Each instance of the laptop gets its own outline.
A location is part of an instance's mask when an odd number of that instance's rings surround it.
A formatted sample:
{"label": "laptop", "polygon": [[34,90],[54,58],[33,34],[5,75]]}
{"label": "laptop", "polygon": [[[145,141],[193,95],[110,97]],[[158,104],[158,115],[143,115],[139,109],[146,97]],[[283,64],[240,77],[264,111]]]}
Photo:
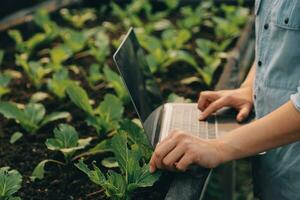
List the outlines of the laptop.
{"label": "laptop", "polygon": [[160,91],[158,87],[147,63],[145,54],[136,37],[133,28],[130,28],[113,57],[115,63],[120,74],[124,84],[128,90],[132,102],[134,106],[135,110],[152,145],[154,147],[171,133],[172,130],[179,129],[202,138],[210,139],[214,139],[231,130],[240,126],[235,120],[235,116],[232,112],[225,109],[214,114],[204,121],[199,121],[198,119],[201,111],[197,108],[197,103],[168,103],[164,102]]}

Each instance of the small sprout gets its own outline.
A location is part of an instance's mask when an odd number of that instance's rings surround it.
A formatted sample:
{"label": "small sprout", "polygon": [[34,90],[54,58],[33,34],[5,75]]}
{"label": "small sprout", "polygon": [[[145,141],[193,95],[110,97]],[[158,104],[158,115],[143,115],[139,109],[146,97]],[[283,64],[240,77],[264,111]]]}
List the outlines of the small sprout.
{"label": "small sprout", "polygon": [[45,174],[45,165],[50,162],[53,163],[63,166],[69,165],[71,163],[73,156],[75,152],[81,149],[83,149],[88,145],[89,145],[92,139],[93,138],[89,137],[84,139],[79,139],[79,135],[75,128],[67,124],[61,124],[59,125],[54,130],[54,138],[50,138],[46,140],[45,144],[49,150],[54,151],[59,151],[63,154],[65,158],[65,162],[62,162],[57,160],[47,159],[40,162],[35,168],[32,174],[31,179],[33,182],[37,179],[43,179]]}
{"label": "small sprout", "polygon": [[56,128],[54,130],[54,138],[47,139],[45,144],[49,150],[58,151],[62,152],[66,160],[66,162],[69,162],[71,158],[76,151],[84,148],[89,144],[92,139],[93,138],[89,137],[84,139],[79,139],[79,135],[77,131],[72,126],[65,124],[61,124]]}

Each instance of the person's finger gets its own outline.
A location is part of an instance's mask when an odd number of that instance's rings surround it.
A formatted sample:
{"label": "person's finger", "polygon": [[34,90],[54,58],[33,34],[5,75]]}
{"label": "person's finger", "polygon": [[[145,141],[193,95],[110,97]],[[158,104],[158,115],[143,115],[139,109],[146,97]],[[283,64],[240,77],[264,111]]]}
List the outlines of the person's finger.
{"label": "person's finger", "polygon": [[164,167],[162,161],[169,152],[173,150],[176,146],[177,142],[177,140],[173,139],[168,139],[163,143],[158,146],[155,150],[152,156],[151,163],[150,165],[154,165],[155,170],[157,168],[163,169]]}
{"label": "person's finger", "polygon": [[157,145],[155,150],[151,157],[149,165],[150,165],[150,172],[153,173],[158,168],[163,168],[162,161],[162,160],[167,153],[173,149],[176,145],[177,140],[173,139],[175,137],[179,134],[180,134],[181,131],[177,129],[173,129],[168,136]]}
{"label": "person's finger", "polygon": [[175,167],[175,163],[178,162],[183,155],[185,151],[185,148],[181,145],[177,145],[172,151],[168,153],[162,161],[163,164],[166,169],[171,170],[172,170],[172,171],[176,169]]}
{"label": "person's finger", "polygon": [[199,96],[198,103],[198,109],[202,111],[213,101],[219,98],[219,96],[217,92],[209,91],[203,91],[205,92],[201,92]]}
{"label": "person's finger", "polygon": [[251,105],[249,104],[244,104],[246,105],[242,105],[244,106],[242,107],[237,115],[236,119],[238,122],[242,122],[244,120],[248,117],[250,112],[251,112]]}
{"label": "person's finger", "polygon": [[200,115],[199,120],[203,120],[207,118],[207,117],[221,108],[228,105],[229,100],[230,101],[228,97],[222,97],[215,101],[210,104]]}
{"label": "person's finger", "polygon": [[176,169],[180,171],[186,171],[189,165],[193,164],[193,162],[192,158],[189,154],[185,153],[176,165]]}

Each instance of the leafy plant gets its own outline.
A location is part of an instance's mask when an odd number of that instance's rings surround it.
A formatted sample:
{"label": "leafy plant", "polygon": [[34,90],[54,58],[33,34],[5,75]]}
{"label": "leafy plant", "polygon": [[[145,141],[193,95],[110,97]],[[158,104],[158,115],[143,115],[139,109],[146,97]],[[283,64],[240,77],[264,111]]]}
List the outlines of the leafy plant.
{"label": "leafy plant", "polygon": [[[179,62],[183,62],[186,63],[191,66],[197,70],[199,68],[197,63],[193,56],[188,52],[184,50],[172,49],[171,47],[177,47],[181,46],[182,48],[182,42],[174,43],[175,42],[165,44],[171,49],[166,49],[161,45],[161,41],[157,38],[153,36],[147,35],[138,35],[138,38],[140,42],[142,47],[147,50],[148,54],[147,56],[146,54],[146,60],[149,66],[152,73],[161,72],[167,72],[169,67],[175,63]],[[186,39],[184,39],[180,41],[186,41]]]}
{"label": "leafy plant", "polygon": [[107,66],[105,66],[103,70],[105,79],[108,83],[108,87],[112,87],[115,91],[117,95],[125,104],[129,102],[130,100],[128,92],[123,83],[120,76],[112,70]]}
{"label": "leafy plant", "polygon": [[44,81],[44,77],[49,74],[52,70],[45,65],[37,61],[28,61],[28,55],[23,53],[24,54],[16,54],[16,61],[17,65],[21,66],[26,74],[32,82],[33,84],[36,88],[40,88],[42,85]]}
{"label": "leafy plant", "polygon": [[62,44],[62,45],[57,46],[51,49],[49,53],[50,53],[51,62],[48,65],[48,67],[52,69],[52,71],[57,71],[62,69],[63,67],[62,63],[71,57],[73,54],[72,50],[66,45]]}
{"label": "leafy plant", "polygon": [[31,180],[40,179],[42,179],[44,176],[46,163],[51,162],[64,166],[69,164],[72,160],[72,158],[75,152],[81,149],[83,149],[88,145],[89,145],[92,139],[93,138],[89,137],[84,139],[79,139],[79,135],[75,128],[67,124],[59,124],[54,130],[54,138],[51,138],[47,139],[45,143],[48,149],[52,151],[59,151],[64,155],[65,161],[64,163],[60,161],[48,159],[41,161],[35,168],[32,174]]}
{"label": "leafy plant", "polygon": [[59,119],[64,119],[70,117],[70,114],[67,112],[54,112],[50,114],[46,115],[46,111],[44,106],[42,104],[38,103],[30,103],[26,105],[24,109],[20,109],[15,103],[7,102],[0,102],[0,112],[5,118],[9,119],[13,119],[18,123],[30,134],[34,134],[43,126],[53,121],[55,121]]}
{"label": "leafy plant", "polygon": [[[126,132],[121,131],[116,134],[112,139],[111,144],[116,161],[117,160],[120,171],[120,174],[114,171],[110,171],[105,175],[93,162],[93,170],[89,169],[87,165],[81,160],[75,166],[87,175],[91,181],[100,186],[104,189],[105,193],[109,198],[117,200],[129,199],[132,192],[138,188],[145,187],[150,187],[158,180],[160,173],[152,174],[149,171],[149,165],[144,162],[142,158],[142,154],[140,150],[136,144],[134,144],[129,147],[127,146],[129,145],[127,137]],[[141,161],[144,164],[140,164]]]}
{"label": "leafy plant", "polygon": [[1,100],[2,96],[10,92],[10,88],[8,86],[11,81],[11,76],[9,74],[5,73],[0,73],[0,98]]}
{"label": "leafy plant", "polygon": [[17,191],[21,188],[22,178],[21,174],[16,170],[10,170],[10,168],[8,167],[3,167],[1,168],[0,169],[0,199],[3,200],[22,200],[20,199],[22,198],[13,196]]}
{"label": "leafy plant", "polygon": [[106,94],[103,101],[94,109],[89,102],[89,98],[85,90],[79,86],[75,84],[69,84],[66,89],[68,95],[72,102],[85,112],[87,116],[86,120],[88,124],[92,126],[96,129],[97,133],[102,134],[106,133],[110,131],[117,130],[119,127],[119,123],[121,120],[123,114],[124,108],[121,101],[118,98],[111,94]]}
{"label": "leafy plant", "polygon": [[74,81],[69,78],[68,70],[63,68],[64,69],[62,69],[58,71],[53,74],[51,79],[48,79],[47,85],[49,90],[56,95],[59,99],[65,98],[66,94],[65,92],[67,85],[74,82]]}
{"label": "leafy plant", "polygon": [[97,32],[94,36],[93,40],[91,40],[88,42],[89,50],[89,54],[93,56],[98,62],[101,65],[103,65],[110,53],[110,40],[108,36],[104,31],[100,29]]}
{"label": "leafy plant", "polygon": [[78,31],[70,29],[68,29],[64,28],[61,32],[60,30],[60,35],[64,42],[64,46],[65,45],[70,49],[71,49],[73,53],[75,53],[82,50],[85,46],[87,41],[87,39],[86,35],[84,31]]}
{"label": "leafy plant", "polygon": [[76,28],[83,28],[85,24],[89,21],[94,21],[96,18],[96,14],[94,9],[90,9],[74,10],[71,11],[71,10],[65,8],[60,10],[60,13],[63,18],[73,26]]}

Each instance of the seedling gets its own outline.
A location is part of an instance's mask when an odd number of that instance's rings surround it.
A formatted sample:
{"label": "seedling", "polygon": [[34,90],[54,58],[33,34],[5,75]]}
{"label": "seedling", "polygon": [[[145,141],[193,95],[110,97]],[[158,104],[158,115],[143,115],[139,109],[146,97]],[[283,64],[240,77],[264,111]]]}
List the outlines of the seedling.
{"label": "seedling", "polygon": [[93,164],[93,170],[89,169],[87,165],[81,160],[75,166],[87,175],[91,181],[103,188],[105,193],[109,198],[117,200],[121,200],[130,199],[132,192],[138,188],[149,187],[153,185],[158,179],[161,173],[151,174],[149,171],[149,164],[147,164],[143,161],[143,157],[141,152],[137,145],[128,143],[128,140],[126,132],[120,131],[112,138],[111,143],[112,149],[120,170],[120,173],[115,172],[110,170],[106,175],[96,166],[95,161]]}
{"label": "seedling", "polygon": [[8,86],[11,81],[11,76],[9,74],[5,73],[0,73],[0,100],[2,96],[10,92],[10,88]]}
{"label": "seedling", "polygon": [[63,18],[73,26],[76,28],[83,28],[85,24],[89,21],[93,21],[96,20],[96,14],[94,9],[90,9],[74,10],[70,11],[70,10],[65,8],[61,10],[60,9],[60,13]]}
{"label": "seedling", "polygon": [[18,192],[21,187],[22,179],[22,177],[20,173],[16,170],[12,169],[12,170],[8,167],[4,167],[0,168],[0,199],[3,200],[21,200],[21,198],[19,197],[13,196],[14,194]]}
{"label": "seedling", "polygon": [[18,123],[25,129],[27,133],[32,134],[36,134],[37,131],[43,126],[51,122],[61,119],[65,119],[71,116],[68,112],[54,112],[50,114],[46,115],[46,111],[44,106],[42,104],[38,103],[30,103],[26,105],[24,109],[20,109],[15,103],[7,102],[0,102],[0,112],[5,118],[9,119],[13,119]]}
{"label": "seedling", "polygon": [[89,102],[89,98],[85,90],[79,86],[75,84],[69,84],[66,89],[68,95],[72,102],[85,112],[87,116],[86,122],[95,128],[98,134],[104,134],[111,131],[117,130],[119,127],[119,123],[121,119],[123,114],[124,108],[121,101],[116,97],[114,95],[110,94],[105,95],[104,100],[94,109]]}
{"label": "seedling", "polygon": [[65,166],[71,163],[73,157],[75,152],[81,149],[83,149],[88,145],[89,145],[92,139],[93,138],[89,137],[84,139],[79,139],[79,135],[75,128],[67,124],[62,124],[58,125],[54,130],[54,138],[51,138],[47,139],[45,143],[48,149],[52,151],[59,151],[64,155],[65,161],[63,162],[57,160],[53,160],[49,159],[41,161],[35,168],[32,174],[31,180],[40,179],[44,178],[45,170],[45,164],[51,162],[55,163],[59,165]]}
{"label": "seedling", "polygon": [[32,82],[35,87],[39,89],[42,85],[44,82],[44,77],[53,71],[45,65],[40,62],[36,61],[28,61],[28,55],[24,53],[22,54],[16,54],[16,63],[23,68],[24,71],[29,78]]}
{"label": "seedling", "polygon": [[68,70],[63,68],[59,71],[58,71],[53,74],[51,79],[48,79],[47,85],[49,90],[53,93],[59,98],[61,99],[65,98],[66,94],[65,92],[67,85],[74,82],[74,81],[69,78]]}

